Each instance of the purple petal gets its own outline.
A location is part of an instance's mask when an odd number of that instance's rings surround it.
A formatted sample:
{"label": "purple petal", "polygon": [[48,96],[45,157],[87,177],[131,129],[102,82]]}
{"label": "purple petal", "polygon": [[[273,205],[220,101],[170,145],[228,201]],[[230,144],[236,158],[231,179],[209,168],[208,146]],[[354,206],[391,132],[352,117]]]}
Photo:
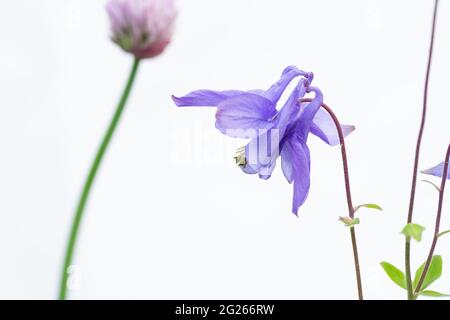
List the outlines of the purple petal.
{"label": "purple petal", "polygon": [[292,145],[288,139],[287,141],[283,146],[281,152],[281,165],[282,171],[286,178],[289,183],[293,183],[293,161],[295,161],[296,157],[294,150],[292,147]]}
{"label": "purple petal", "polygon": [[178,97],[172,96],[172,99],[178,107],[191,106],[205,106],[214,107],[218,105],[225,100],[229,98],[237,96],[245,93],[245,91],[233,90],[220,91],[206,90],[198,90],[190,93],[182,97]]}
{"label": "purple petal", "polygon": [[276,113],[275,105],[271,101],[256,94],[249,93],[246,93],[224,100],[217,106],[216,119],[216,128],[225,134],[233,137],[246,138],[253,138],[261,134],[261,130],[265,131],[273,127],[272,119]]}
{"label": "purple petal", "polygon": [[292,212],[296,215],[298,215],[298,209],[306,200],[309,192],[310,186],[310,154],[307,145],[299,140],[295,139],[290,139],[285,143],[290,145],[292,152],[293,158],[291,163],[293,168],[294,193],[293,197]]}
{"label": "purple petal", "polygon": [[296,66],[289,66],[285,68],[279,80],[274,84],[266,91],[264,92],[263,96],[271,101],[276,104],[287,87],[292,80],[296,77],[302,75],[308,75],[303,71],[299,70]]}
{"label": "purple petal", "polygon": [[260,167],[259,172],[258,171],[260,179],[267,180],[270,178],[276,165],[276,159],[275,162],[271,163],[271,165],[270,166],[266,166]]}
{"label": "purple petal", "polygon": [[300,70],[294,66],[290,66],[285,68],[279,80],[266,91],[257,89],[248,91],[230,90],[223,91],[201,90],[194,91],[182,97],[171,96],[177,106],[216,106],[224,100],[234,96],[248,92],[263,96],[264,97],[276,104],[285,90],[286,88],[293,79],[298,76],[305,76],[309,79],[312,80],[313,75]]}
{"label": "purple petal", "polygon": [[279,156],[279,144],[280,140],[279,133],[278,129],[270,129],[257,137],[253,139],[247,144],[246,149],[246,154],[247,166],[252,169],[252,171],[259,173],[260,178],[266,180],[270,177],[275,167],[276,161]]}
{"label": "purple petal", "polygon": [[[339,136],[334,122],[331,116],[323,109],[319,109],[316,114],[310,129],[311,133],[315,135],[321,139],[326,143],[332,146],[339,145],[340,143]],[[351,125],[341,125],[342,131],[345,137],[355,130],[355,127]]]}
{"label": "purple petal", "polygon": [[282,109],[278,113],[275,126],[281,130],[283,135],[285,129],[289,124],[293,122],[293,118],[294,118],[298,115],[300,111],[298,106],[297,101],[305,95],[306,91],[305,83],[309,80],[304,79],[300,79],[297,85],[289,97]]}
{"label": "purple petal", "polygon": [[320,108],[323,101],[323,95],[321,91],[317,88],[313,87],[309,87],[309,91],[315,92],[315,96],[313,100],[305,106],[296,125],[296,130],[302,140],[306,142],[308,135],[310,131],[313,120],[317,113]]}
{"label": "purple petal", "polygon": [[258,172],[255,169],[248,165],[244,165],[246,166],[240,166],[241,169],[244,173],[249,174],[255,174]]}
{"label": "purple petal", "polygon": [[[431,168],[424,170],[421,171],[421,173],[431,175],[442,178],[444,173],[444,162],[441,162],[441,163]],[[450,179],[450,168],[447,173],[447,179]]]}

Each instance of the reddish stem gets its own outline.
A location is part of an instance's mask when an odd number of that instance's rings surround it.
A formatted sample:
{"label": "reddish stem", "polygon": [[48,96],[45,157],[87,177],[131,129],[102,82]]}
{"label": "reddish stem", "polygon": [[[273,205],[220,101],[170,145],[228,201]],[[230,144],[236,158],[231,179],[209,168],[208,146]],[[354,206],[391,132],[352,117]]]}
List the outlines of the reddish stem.
{"label": "reddish stem", "polygon": [[[422,117],[418,136],[416,146],[415,156],[411,188],[409,207],[407,219],[408,224],[412,222],[416,188],[419,161],[421,144],[425,125],[427,109],[428,91],[431,68],[432,58],[434,43],[436,24],[439,0],[435,0],[433,18],[431,36],[429,50],[428,61],[425,82],[424,89],[423,104]],[[408,299],[413,299],[413,292],[411,276],[411,271],[410,254],[411,248],[410,241],[410,237],[405,237],[405,269],[408,295]]]}
{"label": "reddish stem", "polygon": [[[348,207],[349,217],[353,219],[355,211],[352,201],[350,182],[346,149],[345,144],[344,135],[339,121],[337,117],[328,105],[322,103],[321,107],[326,110],[331,117],[336,127],[338,134],[341,147],[341,152],[343,165],[345,185],[347,202]],[[363,301],[363,293],[361,276],[360,267],[357,244],[355,231],[354,227],[350,227],[351,239],[353,251],[355,270],[357,282],[358,294],[359,299]],[[300,103],[306,102],[310,102],[313,100],[309,98],[304,98],[300,100]]]}
{"label": "reddish stem", "polygon": [[449,166],[450,150],[450,146],[449,144],[447,151],[445,159],[443,174],[441,182],[441,185],[439,193],[439,200],[436,218],[434,236],[425,265],[419,281],[416,287],[414,293],[416,297],[420,291],[427,273],[431,264],[432,259],[439,235],[440,224],[443,205],[443,201],[445,188],[448,172]]}

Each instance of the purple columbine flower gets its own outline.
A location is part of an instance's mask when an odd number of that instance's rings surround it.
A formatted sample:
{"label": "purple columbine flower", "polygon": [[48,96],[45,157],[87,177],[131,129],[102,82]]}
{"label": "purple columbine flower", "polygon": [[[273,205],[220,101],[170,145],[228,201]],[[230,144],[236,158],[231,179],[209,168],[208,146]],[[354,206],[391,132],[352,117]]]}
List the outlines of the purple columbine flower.
{"label": "purple columbine flower", "polygon": [[[441,163],[431,168],[424,170],[421,171],[421,173],[435,176],[441,178],[443,177],[444,171],[444,162],[441,162]],[[450,179],[450,170],[448,170],[447,177],[447,179]]]}
{"label": "purple columbine flower", "polygon": [[[258,173],[261,179],[268,179],[273,171],[277,160],[281,155],[281,162],[282,170],[288,182],[294,184],[294,190],[292,212],[297,215],[298,209],[306,200],[310,186],[310,153],[307,144],[307,139],[310,132],[331,146],[339,144],[338,134],[331,117],[320,108],[323,101],[322,92],[317,88],[310,85],[313,79],[312,73],[302,71],[294,66],[288,66],[283,72],[280,79],[267,90],[255,90],[245,91],[233,90],[223,91],[201,90],[194,91],[182,97],[172,97],[177,106],[203,106],[216,107],[216,128],[223,133],[231,137],[246,138],[251,139],[245,147],[239,148],[235,157],[236,162],[245,173],[252,174]],[[277,109],[277,103],[291,81],[300,76],[299,81],[282,108]],[[303,98],[308,92],[312,92],[316,95],[311,102],[299,104],[299,99]],[[353,126],[344,125],[342,129],[346,136],[354,130]]]}
{"label": "purple columbine flower", "polygon": [[176,12],[174,0],[110,0],[107,4],[106,8],[110,18],[112,34],[112,40],[120,46],[124,50],[133,54],[139,59],[155,57],[163,52],[165,48],[170,42],[172,36],[174,23],[176,16]]}

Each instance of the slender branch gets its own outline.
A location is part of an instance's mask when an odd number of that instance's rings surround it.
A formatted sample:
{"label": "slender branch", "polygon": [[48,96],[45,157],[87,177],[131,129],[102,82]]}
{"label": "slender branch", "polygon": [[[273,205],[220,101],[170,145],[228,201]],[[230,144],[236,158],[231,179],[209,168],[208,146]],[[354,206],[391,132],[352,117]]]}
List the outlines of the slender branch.
{"label": "slender branch", "polygon": [[[349,216],[353,220],[355,212],[352,200],[350,182],[348,165],[347,156],[344,137],[340,123],[337,117],[328,105],[322,103],[322,108],[326,110],[331,117],[336,127],[338,134],[341,147],[342,160],[343,164],[344,175],[346,194]],[[358,296],[360,300],[363,300],[363,293],[361,276],[360,267],[357,244],[356,235],[354,227],[350,227],[351,240],[352,244],[356,277],[357,282]],[[310,102],[313,100],[309,98],[304,98],[300,100],[300,103],[305,102]]]}
{"label": "slender branch", "polygon": [[[435,0],[433,18],[431,36],[429,50],[428,61],[425,82],[424,89],[423,104],[422,117],[418,136],[416,146],[415,156],[411,188],[409,207],[407,219],[407,224],[412,223],[416,188],[421,144],[426,120],[427,108],[428,94],[429,80],[430,76],[435,34],[437,15],[439,0]],[[411,275],[410,250],[411,250],[410,237],[406,237],[405,242],[405,266],[408,296],[408,299],[414,299]]]}
{"label": "slender branch", "polygon": [[82,219],[92,186],[101,163],[118,124],[124,109],[130,92],[136,76],[139,64],[139,60],[135,59],[124,91],[119,103],[101,143],[93,162],[83,187],[73,221],[67,245],[63,267],[61,272],[61,276],[59,294],[59,299],[64,300],[67,295],[67,283],[69,276],[69,269],[72,263],[73,256],[78,235]]}
{"label": "slender branch", "polygon": [[448,172],[449,167],[450,149],[450,145],[449,145],[446,153],[443,174],[441,182],[441,185],[439,193],[439,200],[436,218],[434,236],[424,268],[419,281],[415,289],[414,295],[416,296],[420,291],[427,273],[431,264],[432,259],[437,242],[439,236],[440,228],[440,224],[443,205],[443,201],[445,188]]}
{"label": "slender branch", "polygon": [[414,298],[413,290],[413,286],[411,274],[411,237],[407,236],[405,238],[405,274],[407,290],[407,296],[408,300],[413,300]]}

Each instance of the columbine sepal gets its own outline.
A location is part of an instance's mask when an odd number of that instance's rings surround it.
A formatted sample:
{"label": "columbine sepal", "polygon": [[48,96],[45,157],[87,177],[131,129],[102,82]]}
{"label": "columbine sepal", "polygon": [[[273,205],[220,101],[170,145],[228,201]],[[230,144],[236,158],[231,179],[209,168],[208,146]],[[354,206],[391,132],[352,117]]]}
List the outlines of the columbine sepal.
{"label": "columbine sepal", "polygon": [[[443,177],[444,173],[445,162],[442,162],[437,165],[431,168],[424,170],[421,171],[421,173],[429,175],[432,175],[441,178]],[[448,170],[446,179],[450,179],[450,170]]]}

